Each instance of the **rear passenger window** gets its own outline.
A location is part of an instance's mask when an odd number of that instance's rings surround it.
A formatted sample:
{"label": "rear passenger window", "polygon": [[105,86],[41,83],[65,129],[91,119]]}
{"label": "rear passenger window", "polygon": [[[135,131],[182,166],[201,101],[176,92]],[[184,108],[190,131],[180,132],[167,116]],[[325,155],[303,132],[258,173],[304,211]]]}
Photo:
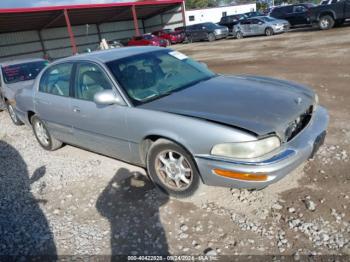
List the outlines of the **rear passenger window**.
{"label": "rear passenger window", "polygon": [[42,92],[60,96],[68,97],[70,92],[69,93],[70,87],[70,81],[73,65],[72,63],[63,63],[65,64],[61,64],[55,65],[49,68],[43,75],[40,81],[39,87],[39,91]]}

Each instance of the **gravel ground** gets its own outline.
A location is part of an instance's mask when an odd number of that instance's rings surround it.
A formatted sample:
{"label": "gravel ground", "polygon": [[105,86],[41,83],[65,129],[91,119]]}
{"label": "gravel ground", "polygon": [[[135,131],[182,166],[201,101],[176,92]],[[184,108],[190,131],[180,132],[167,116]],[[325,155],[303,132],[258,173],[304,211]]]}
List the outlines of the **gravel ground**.
{"label": "gravel ground", "polygon": [[350,54],[350,26],[325,32],[311,31],[290,33],[269,38],[251,38],[240,41],[231,40],[178,46],[176,48],[205,62],[217,72],[230,73],[252,73],[289,79],[312,85],[320,95],[321,102],[330,109],[331,122],[326,144],[321,148],[316,157],[281,181],[261,191],[254,191],[209,187],[203,187],[197,195],[185,201],[171,199],[158,193],[140,168],[67,145],[56,152],[45,152],[37,143],[29,127],[14,127],[6,112],[0,112],[0,255],[48,254],[53,255],[81,255],[112,254],[145,255],[149,254],[196,255],[204,254],[243,255],[293,255],[296,260],[301,256],[323,254],[350,255],[350,178],[349,174],[350,126],[349,80]]}

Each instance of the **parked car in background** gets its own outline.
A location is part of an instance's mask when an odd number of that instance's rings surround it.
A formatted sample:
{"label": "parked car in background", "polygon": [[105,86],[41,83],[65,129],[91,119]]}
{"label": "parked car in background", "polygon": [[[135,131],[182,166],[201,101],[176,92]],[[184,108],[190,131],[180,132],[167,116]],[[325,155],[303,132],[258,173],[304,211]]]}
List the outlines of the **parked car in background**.
{"label": "parked car in background", "polygon": [[245,15],[241,14],[236,14],[238,15],[231,15],[222,17],[219,23],[218,24],[222,26],[226,26],[229,30],[229,34],[233,34],[233,30],[234,26],[242,20],[246,18]]}
{"label": "parked car in background", "polygon": [[54,150],[67,143],[128,162],[145,168],[154,184],[168,194],[179,197],[186,197],[196,192],[202,181],[208,185],[256,189],[265,187],[281,179],[308,159],[313,156],[323,142],[328,122],[328,111],[318,104],[318,98],[314,91],[304,86],[288,81],[256,76],[226,76],[215,74],[202,64],[191,59],[185,55],[167,48],[149,47],[130,48],[126,47],[75,56],[54,62],[39,75],[32,90],[22,89],[16,96],[17,105],[16,110],[21,120],[32,127],[39,144],[46,150]]}
{"label": "parked car in background", "polygon": [[237,39],[240,39],[246,36],[253,36],[260,35],[273,36],[271,35],[287,32],[289,29],[289,22],[285,20],[277,19],[271,17],[265,16],[259,16],[261,17],[256,17],[243,20],[238,23],[234,28],[234,34]]}
{"label": "parked car in background", "polygon": [[7,109],[12,121],[16,125],[21,125],[22,123],[17,117],[14,108],[16,103],[15,100],[15,93],[21,89],[33,86],[34,80],[44,67],[48,65],[48,61],[43,59],[24,59],[22,60],[16,60],[5,62],[1,62],[0,65],[0,110]]}
{"label": "parked car in background", "polygon": [[213,41],[220,39],[225,38],[229,35],[229,29],[225,26],[223,26],[207,22],[209,23],[202,23],[189,26],[185,27],[186,38],[188,42],[192,42],[206,40],[210,42]]}
{"label": "parked car in background", "polygon": [[185,37],[185,33],[168,29],[164,29],[158,31],[152,32],[152,34],[158,37],[167,41],[167,44],[168,46],[172,44],[182,43],[184,41]]}
{"label": "parked car in background", "polygon": [[261,12],[257,11],[252,11],[254,12],[248,12],[243,14],[246,18],[250,18],[260,16],[264,16],[265,14]]}
{"label": "parked car in background", "polygon": [[127,46],[155,46],[166,47],[167,45],[167,41],[156,36],[151,34],[143,34],[145,35],[135,36],[130,40],[128,41]]}
{"label": "parked car in background", "polygon": [[298,4],[282,6],[278,6],[273,8],[269,15],[277,19],[282,19],[287,20],[290,24],[292,26],[300,26],[311,25],[310,14],[311,13],[310,9],[316,5],[313,4],[306,3],[304,4]]}
{"label": "parked car in background", "polygon": [[342,0],[335,3],[321,5],[311,8],[310,19],[312,24],[317,24],[321,30],[325,30],[330,29],[336,26],[342,25],[345,21],[345,20],[350,18],[350,0]]}

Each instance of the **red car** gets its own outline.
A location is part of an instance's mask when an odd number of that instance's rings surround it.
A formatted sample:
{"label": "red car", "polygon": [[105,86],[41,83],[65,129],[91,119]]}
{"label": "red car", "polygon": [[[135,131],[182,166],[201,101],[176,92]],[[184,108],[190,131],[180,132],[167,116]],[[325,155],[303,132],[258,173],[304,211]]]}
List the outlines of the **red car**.
{"label": "red car", "polygon": [[185,35],[184,33],[178,31],[174,31],[170,29],[163,29],[165,30],[161,30],[153,32],[152,34],[159,37],[160,38],[165,39],[168,43],[168,45],[173,44],[180,43],[184,41]]}
{"label": "red car", "polygon": [[150,34],[143,34],[145,35],[135,36],[129,41],[127,45],[130,46],[158,46],[165,47],[168,45],[166,40],[160,38],[154,35]]}

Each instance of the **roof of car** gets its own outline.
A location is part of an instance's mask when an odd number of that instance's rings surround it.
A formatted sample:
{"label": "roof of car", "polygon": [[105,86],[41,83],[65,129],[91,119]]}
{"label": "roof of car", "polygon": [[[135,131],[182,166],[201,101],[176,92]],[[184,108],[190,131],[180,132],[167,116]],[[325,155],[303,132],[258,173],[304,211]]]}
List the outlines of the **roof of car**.
{"label": "roof of car", "polygon": [[28,58],[26,59],[21,59],[6,61],[0,62],[0,66],[2,67],[7,66],[15,65],[28,63],[42,61],[46,61],[45,59],[37,58]]}
{"label": "roof of car", "polygon": [[125,47],[112,49],[81,54],[58,60],[59,62],[66,61],[88,60],[99,61],[103,63],[135,55],[146,53],[153,51],[162,50],[166,50],[165,48],[149,46],[145,46],[139,47],[141,46],[133,47]]}

